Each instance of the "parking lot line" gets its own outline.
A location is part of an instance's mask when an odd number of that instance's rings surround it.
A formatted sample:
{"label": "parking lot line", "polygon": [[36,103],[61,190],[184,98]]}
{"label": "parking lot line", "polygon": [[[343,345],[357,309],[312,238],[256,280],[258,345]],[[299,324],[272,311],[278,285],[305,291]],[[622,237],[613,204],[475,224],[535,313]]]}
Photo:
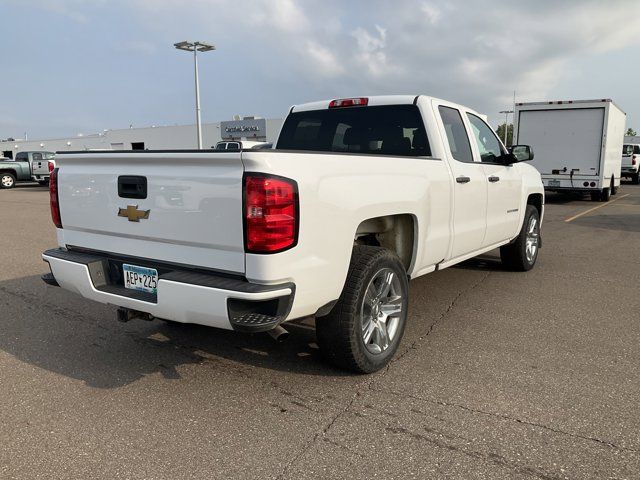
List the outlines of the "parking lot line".
{"label": "parking lot line", "polygon": [[592,212],[596,210],[612,204],[623,198],[627,197],[631,194],[626,194],[621,196],[616,199],[589,209],[574,216],[565,219],[565,223],[568,223],[574,220]]}

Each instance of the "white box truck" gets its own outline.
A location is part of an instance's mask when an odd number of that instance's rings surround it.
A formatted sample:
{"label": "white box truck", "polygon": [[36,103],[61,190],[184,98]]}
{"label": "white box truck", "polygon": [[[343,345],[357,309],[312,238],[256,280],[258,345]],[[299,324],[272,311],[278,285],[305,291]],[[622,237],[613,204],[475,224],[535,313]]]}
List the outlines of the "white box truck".
{"label": "white box truck", "polygon": [[545,190],[550,191],[573,191],[590,193],[593,200],[608,201],[611,195],[615,193],[620,184],[621,170],[621,155],[626,124],[626,114],[610,98],[599,100],[581,100],[517,103],[515,107],[514,124],[514,144],[526,144],[532,146],[535,156],[532,165],[536,167],[541,174]]}

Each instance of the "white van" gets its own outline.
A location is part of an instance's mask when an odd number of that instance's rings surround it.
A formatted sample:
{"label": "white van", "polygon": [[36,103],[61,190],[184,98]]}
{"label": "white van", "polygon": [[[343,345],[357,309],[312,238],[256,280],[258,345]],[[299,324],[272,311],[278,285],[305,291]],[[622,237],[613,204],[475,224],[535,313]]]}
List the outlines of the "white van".
{"label": "white van", "polygon": [[546,191],[574,191],[590,193],[593,200],[608,201],[611,195],[615,193],[620,184],[621,172],[621,159],[626,123],[626,114],[610,98],[600,100],[581,100],[517,103],[515,109],[514,134],[514,144],[526,144],[531,146],[535,153],[535,158],[531,163],[540,171]]}

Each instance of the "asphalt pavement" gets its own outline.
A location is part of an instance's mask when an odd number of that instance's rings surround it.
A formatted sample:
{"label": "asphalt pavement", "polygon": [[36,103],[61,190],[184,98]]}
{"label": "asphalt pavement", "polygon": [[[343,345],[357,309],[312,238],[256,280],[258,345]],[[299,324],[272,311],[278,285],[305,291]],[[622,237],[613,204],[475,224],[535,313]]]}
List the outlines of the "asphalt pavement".
{"label": "asphalt pavement", "polygon": [[371,376],[355,376],[327,366],[318,353],[312,320],[292,325],[289,341],[278,345],[266,335],[248,335],[191,325],[172,326],[161,321],[117,323],[114,307],[97,304],[41,282],[40,275],[48,270],[39,253],[56,245],[46,189],[27,184],[0,194],[0,479],[75,478],[188,479],[423,478],[640,479],[640,188],[626,183],[608,205],[576,197],[548,195],[543,232],[544,243],[535,270],[523,274],[503,270],[495,253],[412,281],[408,326],[398,354],[388,368]]}

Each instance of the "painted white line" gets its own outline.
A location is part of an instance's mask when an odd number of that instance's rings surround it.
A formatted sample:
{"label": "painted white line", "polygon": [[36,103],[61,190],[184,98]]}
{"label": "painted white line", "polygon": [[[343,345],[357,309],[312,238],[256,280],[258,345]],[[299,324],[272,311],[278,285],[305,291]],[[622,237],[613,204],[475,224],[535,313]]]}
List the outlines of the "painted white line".
{"label": "painted white line", "polygon": [[589,209],[572,217],[565,219],[565,223],[568,223],[574,220],[590,213],[594,211],[612,204],[623,198],[627,197],[631,194],[625,194],[615,199],[597,206]]}

